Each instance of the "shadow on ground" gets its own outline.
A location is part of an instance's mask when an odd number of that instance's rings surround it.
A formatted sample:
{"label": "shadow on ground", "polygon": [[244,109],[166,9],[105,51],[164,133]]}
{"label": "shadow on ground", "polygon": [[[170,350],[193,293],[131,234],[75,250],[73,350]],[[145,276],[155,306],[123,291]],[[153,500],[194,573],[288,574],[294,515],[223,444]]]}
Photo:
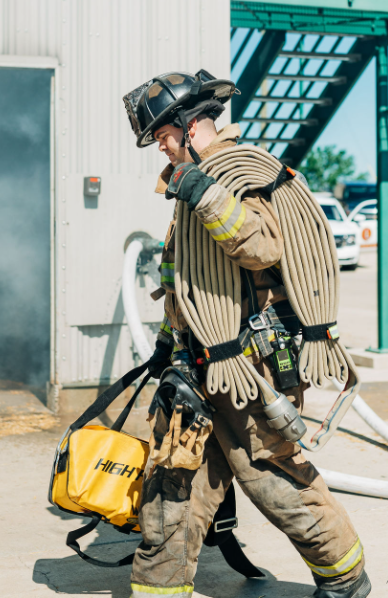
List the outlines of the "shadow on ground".
{"label": "shadow on ground", "polygon": [[[116,568],[102,568],[90,565],[75,555],[62,558],[40,559],[36,561],[33,572],[33,581],[37,584],[43,584],[56,593],[72,595],[105,595],[114,598],[130,598],[130,580],[131,566]],[[313,594],[314,588],[310,585],[283,582],[279,582],[269,571],[263,570],[267,575],[267,580],[246,579],[231,569],[224,560],[218,548],[204,547],[201,553],[195,583],[195,589],[199,594],[214,598],[259,598],[263,596],[267,598],[302,598]],[[87,549],[89,555],[102,560],[115,561],[133,552],[140,541],[140,536],[128,536],[121,534],[108,525],[100,524],[97,529],[97,536]],[[53,516],[74,520],[74,529],[88,523],[89,519],[74,517],[50,506],[49,511]],[[259,555],[250,555],[254,563],[259,566]]]}

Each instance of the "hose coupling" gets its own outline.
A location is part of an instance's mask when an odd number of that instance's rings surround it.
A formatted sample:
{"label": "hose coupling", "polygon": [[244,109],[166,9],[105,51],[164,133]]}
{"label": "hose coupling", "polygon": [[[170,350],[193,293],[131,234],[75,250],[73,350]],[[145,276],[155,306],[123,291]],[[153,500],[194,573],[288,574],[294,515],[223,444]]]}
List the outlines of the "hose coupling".
{"label": "hose coupling", "polygon": [[294,405],[290,402],[284,394],[280,394],[277,400],[271,404],[264,406],[264,412],[268,418],[267,425],[276,430],[282,437],[291,442],[296,442],[307,432],[307,428]]}

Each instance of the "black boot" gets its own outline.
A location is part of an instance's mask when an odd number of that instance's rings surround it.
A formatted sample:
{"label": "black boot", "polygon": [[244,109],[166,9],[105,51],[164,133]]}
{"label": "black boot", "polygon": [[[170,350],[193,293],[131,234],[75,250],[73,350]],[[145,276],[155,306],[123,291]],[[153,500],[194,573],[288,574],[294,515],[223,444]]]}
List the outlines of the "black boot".
{"label": "black boot", "polygon": [[364,570],[357,580],[352,583],[343,583],[334,585],[329,589],[324,589],[325,583],[313,593],[313,598],[365,598],[371,593],[371,583],[365,571]]}

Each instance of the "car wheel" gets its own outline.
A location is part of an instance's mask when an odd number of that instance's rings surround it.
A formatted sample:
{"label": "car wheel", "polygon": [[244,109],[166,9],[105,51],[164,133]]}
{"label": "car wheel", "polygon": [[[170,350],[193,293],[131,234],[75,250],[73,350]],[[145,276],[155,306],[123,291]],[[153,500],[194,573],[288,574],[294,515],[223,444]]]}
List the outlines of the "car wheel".
{"label": "car wheel", "polygon": [[354,271],[358,268],[358,263],[354,264],[346,265],[344,265],[340,268],[343,270],[347,270]]}

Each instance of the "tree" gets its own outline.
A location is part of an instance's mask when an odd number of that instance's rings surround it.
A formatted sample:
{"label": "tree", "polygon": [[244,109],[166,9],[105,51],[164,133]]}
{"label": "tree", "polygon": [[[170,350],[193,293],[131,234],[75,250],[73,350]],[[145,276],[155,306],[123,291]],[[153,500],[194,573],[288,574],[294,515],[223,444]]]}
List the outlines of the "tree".
{"label": "tree", "polygon": [[300,170],[305,176],[312,191],[332,191],[337,183],[344,179],[350,179],[360,181],[367,181],[369,176],[366,172],[355,175],[355,158],[351,155],[347,155],[346,150],[342,150],[336,151],[336,145],[329,145],[322,148],[318,147],[310,151],[306,158],[302,163]]}

